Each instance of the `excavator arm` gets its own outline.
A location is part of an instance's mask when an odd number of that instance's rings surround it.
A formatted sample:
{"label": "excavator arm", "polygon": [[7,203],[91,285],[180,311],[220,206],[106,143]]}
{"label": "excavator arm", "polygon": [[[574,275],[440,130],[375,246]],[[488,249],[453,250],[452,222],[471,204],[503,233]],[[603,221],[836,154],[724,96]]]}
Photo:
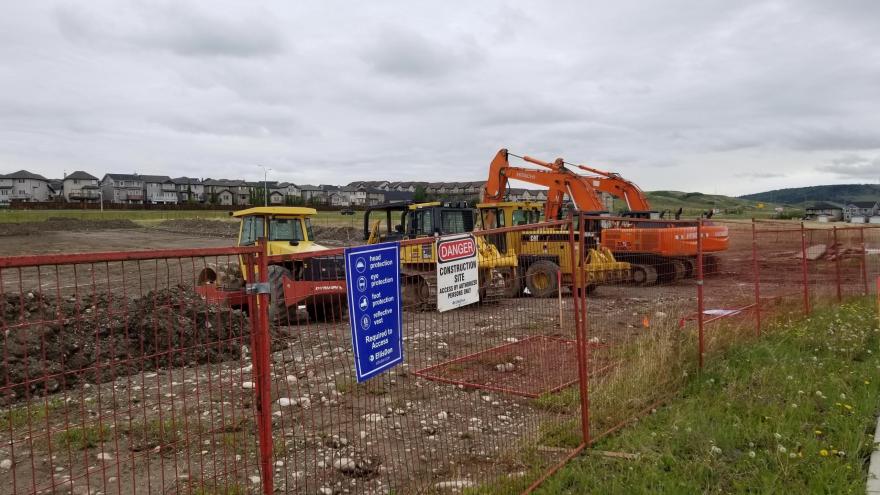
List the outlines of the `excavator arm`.
{"label": "excavator arm", "polygon": [[599,176],[591,179],[598,190],[604,192],[622,200],[626,203],[628,211],[646,211],[651,209],[650,205],[644,192],[636,185],[630,181],[625,179],[618,174],[613,172],[609,172],[581,165],[577,165],[578,169],[593,173]]}
{"label": "excavator arm", "polygon": [[598,196],[594,187],[586,178],[573,173],[565,169],[562,159],[558,159],[552,164],[526,156],[524,160],[546,168],[549,170],[537,170],[510,166],[507,149],[501,149],[491,162],[489,176],[483,191],[482,200],[486,202],[497,202],[504,201],[509,180],[517,180],[543,186],[548,188],[548,197],[545,207],[545,218],[551,219],[558,218],[566,195],[572,200],[577,210],[584,211],[599,211],[603,209],[602,202]]}

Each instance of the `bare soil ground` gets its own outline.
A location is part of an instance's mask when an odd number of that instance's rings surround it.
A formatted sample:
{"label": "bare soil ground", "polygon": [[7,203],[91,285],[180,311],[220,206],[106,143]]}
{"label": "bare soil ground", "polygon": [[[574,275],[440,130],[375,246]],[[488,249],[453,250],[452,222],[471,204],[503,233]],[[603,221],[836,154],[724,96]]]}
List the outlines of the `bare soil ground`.
{"label": "bare soil ground", "polygon": [[[206,306],[187,290],[202,259],[89,267],[75,273],[48,269],[2,273],[4,342],[14,358],[5,357],[0,383],[28,383],[25,387],[1,389],[9,405],[0,408],[0,461],[13,458],[12,483],[0,484],[0,493],[30,493],[34,487],[73,493],[175,493],[198,489],[203,493],[251,493],[258,488],[252,372],[247,332],[227,333],[235,325],[243,325],[243,314]],[[557,427],[577,417],[577,411],[547,409],[534,399],[478,386],[509,388],[527,383],[529,391],[553,389],[572,375],[572,349],[517,350],[512,344],[539,336],[569,340],[574,338],[572,299],[564,296],[560,322],[558,300],[526,297],[444,313],[404,311],[405,364],[361,385],[354,378],[348,323],[301,324],[281,328],[274,334],[271,372],[276,486],[289,493],[449,493],[500,477],[524,476],[536,463],[557,460],[573,445]],[[661,287],[603,286],[588,298],[590,338],[594,346],[621,344],[660,325],[677,325],[679,319],[696,312],[696,285],[688,280]],[[0,236],[0,252],[22,254],[231,245],[227,225],[173,221],[152,229],[46,231],[40,235]],[[754,295],[750,237],[739,234],[722,258],[722,272],[706,283],[706,309],[746,305]],[[796,290],[799,262],[769,253],[759,263],[768,293]],[[444,365],[445,378],[470,382],[468,386],[429,380],[415,375],[415,371],[498,347],[516,351],[481,354],[479,358]],[[48,366],[75,366],[83,370],[75,380],[31,381],[29,377],[43,376]],[[40,356],[51,346],[51,365],[36,359],[37,368],[28,368],[21,356]],[[352,228],[325,236],[348,244]],[[29,294],[58,294],[45,305]],[[811,268],[826,278],[833,263]],[[173,299],[157,306],[143,303],[166,295]],[[24,306],[29,324],[12,328],[20,322]],[[80,314],[70,322],[57,316],[61,315]],[[174,332],[191,328],[207,333]],[[112,314],[127,315],[117,322]]]}

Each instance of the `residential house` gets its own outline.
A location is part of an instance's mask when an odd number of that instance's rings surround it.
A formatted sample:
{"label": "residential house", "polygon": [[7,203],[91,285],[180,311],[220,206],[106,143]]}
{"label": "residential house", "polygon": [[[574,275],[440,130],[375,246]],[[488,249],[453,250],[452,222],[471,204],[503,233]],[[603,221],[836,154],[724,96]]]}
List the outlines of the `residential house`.
{"label": "residential house", "polygon": [[485,186],[485,181],[473,181],[471,182],[466,182],[460,183],[461,185],[462,194],[468,196],[481,196],[483,187]]}
{"label": "residential house", "polygon": [[50,195],[49,180],[42,176],[25,170],[21,170],[7,175],[0,175],[0,204],[8,204],[12,201],[21,201],[34,202],[49,201]]}
{"label": "residential house", "polygon": [[295,202],[299,201],[301,197],[301,193],[299,188],[296,184],[284,182],[278,184],[278,190],[283,192],[285,199],[285,203],[287,203],[289,197],[289,202]]}
{"label": "residential house", "polygon": [[392,191],[405,192],[414,192],[420,187],[427,187],[428,183],[426,182],[391,182],[385,190]]}
{"label": "residential house", "polygon": [[63,179],[48,179],[49,196],[49,200],[54,201],[63,199]]}
{"label": "residential house", "polygon": [[413,201],[414,197],[414,193],[408,190],[398,191],[394,190],[384,191],[384,197],[383,202],[387,203],[398,202]]}
{"label": "residential house", "polygon": [[178,204],[178,193],[176,185],[169,176],[153,175],[143,175],[140,176],[144,183],[144,188],[145,194],[144,198],[145,202],[152,204]]}
{"label": "residential house", "polygon": [[351,205],[348,193],[340,191],[334,192],[329,195],[329,205],[340,207],[341,206],[349,206]]}
{"label": "residential house", "polygon": [[101,194],[101,189],[98,178],[84,171],[76,171],[64,177],[61,188],[64,200],[68,202],[99,202]]}
{"label": "residential house", "polygon": [[878,212],[878,201],[854,201],[846,204],[844,208],[844,220],[849,222],[864,223],[873,216],[875,216]]}
{"label": "residential house", "polygon": [[212,204],[231,206],[247,206],[251,204],[251,197],[252,191],[248,184],[242,180],[214,179],[209,178],[202,181],[205,189],[206,201]]}
{"label": "residential house", "polygon": [[299,189],[300,196],[305,203],[314,203],[315,199],[320,197],[323,192],[320,187],[315,186],[311,185],[301,185],[297,188]]}
{"label": "residential house", "polygon": [[388,181],[356,181],[348,184],[344,187],[351,187],[356,188],[363,187],[383,190],[387,190],[391,183]]}
{"label": "residential house", "polygon": [[103,194],[104,201],[115,203],[128,204],[142,204],[144,201],[144,182],[141,176],[134,174],[105,174],[100,183]]}
{"label": "residential house", "polygon": [[184,177],[172,178],[171,181],[174,185],[177,196],[177,203],[182,204],[187,203],[194,204],[206,202],[204,186],[201,180],[197,178]]}
{"label": "residential house", "polygon": [[806,218],[810,220],[825,221],[840,221],[843,217],[844,208],[842,206],[831,203],[817,203],[805,209]]}

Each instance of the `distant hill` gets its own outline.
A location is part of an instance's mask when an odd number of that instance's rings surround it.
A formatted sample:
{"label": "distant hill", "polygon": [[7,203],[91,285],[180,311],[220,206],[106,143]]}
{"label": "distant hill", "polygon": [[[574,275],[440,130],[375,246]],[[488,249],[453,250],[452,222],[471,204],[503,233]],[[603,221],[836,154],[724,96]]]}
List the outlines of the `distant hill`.
{"label": "distant hill", "polygon": [[[723,212],[727,212],[727,216],[768,216],[774,213],[773,208],[777,205],[772,202],[757,201],[720,195],[707,194],[696,192],[668,191],[645,191],[653,210],[659,211],[666,210],[675,211],[682,208],[686,216],[693,216],[705,211],[715,208]],[[614,211],[624,209],[624,205],[620,200],[616,200]]]}
{"label": "distant hill", "polygon": [[852,201],[867,201],[880,199],[880,185],[874,184],[843,184],[841,185],[828,185],[781,189],[759,193],[740,196],[740,199],[787,204],[801,205],[812,202],[827,201],[839,203],[844,203]]}

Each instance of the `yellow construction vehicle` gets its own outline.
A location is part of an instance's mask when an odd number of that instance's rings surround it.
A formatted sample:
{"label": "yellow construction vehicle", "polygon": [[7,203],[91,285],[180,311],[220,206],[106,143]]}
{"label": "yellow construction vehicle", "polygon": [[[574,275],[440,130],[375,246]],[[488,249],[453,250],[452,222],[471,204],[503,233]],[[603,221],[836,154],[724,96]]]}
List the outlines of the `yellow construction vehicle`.
{"label": "yellow construction vehicle", "polygon": [[[237,246],[253,246],[259,238],[266,238],[269,257],[268,278],[270,286],[270,316],[275,320],[284,321],[291,310],[295,311],[300,305],[304,305],[310,320],[315,321],[339,320],[343,317],[346,308],[344,262],[342,256],[336,255],[326,256],[316,255],[301,259],[293,259],[288,255],[315,252],[329,249],[315,242],[310,218],[317,214],[315,209],[300,207],[256,207],[230,213],[241,220]],[[199,273],[197,291],[209,301],[245,308],[248,299],[245,294],[245,270],[244,260],[240,259],[238,263],[207,266]]]}
{"label": "yellow construction vehicle", "polygon": [[[473,232],[475,225],[476,210],[465,205],[453,205],[436,202],[423,203],[397,202],[370,207],[364,213],[364,240],[369,244]],[[403,303],[408,307],[423,309],[432,309],[436,307],[436,267],[437,259],[435,242],[402,245],[400,249],[401,265],[401,274],[403,281]],[[501,253],[496,247],[481,236],[475,236],[478,253],[478,264],[480,272],[480,298],[482,302],[492,302],[504,297],[509,288],[516,282],[518,261],[515,253],[511,251]],[[384,218],[375,219],[378,214]]]}
{"label": "yellow construction vehicle", "polygon": [[[508,289],[508,296],[520,295],[524,285],[534,297],[551,297],[556,295],[559,289],[558,282],[560,278],[563,285],[573,285],[590,293],[599,285],[629,280],[630,272],[630,263],[617,261],[609,250],[599,245],[593,233],[589,230],[584,233],[585,239],[581,242],[578,232],[574,234],[574,247],[584,246],[587,255],[583,258],[575,251],[575,263],[584,265],[579,267],[572,266],[571,241],[568,230],[550,227],[526,230],[517,230],[487,235],[488,240],[503,253],[516,253],[518,257],[518,271],[524,275]],[[544,203],[523,201],[515,202],[506,201],[477,204],[482,229],[492,229],[535,224],[543,221]]]}

